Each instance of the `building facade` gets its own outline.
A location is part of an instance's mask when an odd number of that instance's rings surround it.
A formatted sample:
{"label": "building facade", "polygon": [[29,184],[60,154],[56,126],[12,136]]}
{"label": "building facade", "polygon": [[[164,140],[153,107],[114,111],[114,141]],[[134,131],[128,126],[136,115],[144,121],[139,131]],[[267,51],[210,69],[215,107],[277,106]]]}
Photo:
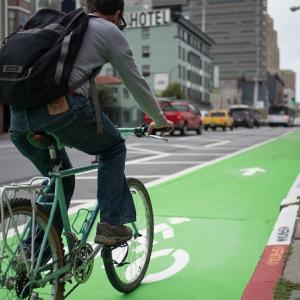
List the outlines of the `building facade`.
{"label": "building facade", "polygon": [[296,105],[296,74],[294,71],[290,70],[281,70],[280,72],[280,76],[284,83],[284,103],[289,106],[294,108]]}
{"label": "building facade", "polygon": [[[258,106],[267,105],[268,101],[267,83],[266,38],[266,18],[267,0],[261,0],[186,0],[178,10],[178,1],[161,0],[154,3],[158,7],[164,7],[168,4],[179,13],[184,15],[199,28],[209,35],[216,43],[211,50],[211,56],[213,64],[219,66],[221,85],[226,89],[219,95],[231,95],[229,99],[220,99],[221,102],[243,102],[247,100],[242,97],[246,94],[240,91],[246,86],[252,90],[253,99],[251,103]],[[237,87],[234,93],[234,86]]]}
{"label": "building facade", "polygon": [[[199,28],[203,30],[203,20],[205,31],[216,43],[211,50],[211,56],[214,63],[220,67],[220,80],[238,78],[244,76],[251,78],[259,77],[261,79],[266,79],[266,22],[265,18],[266,14],[267,4],[267,0],[228,0],[224,1],[206,0],[187,0],[183,1],[171,0],[153,0],[153,6],[158,7],[164,7],[168,6],[173,7],[181,3],[181,13],[185,14],[189,20]],[[202,6],[205,2],[205,7]]]}
{"label": "building facade", "polygon": [[[211,61],[209,55],[209,50],[214,41],[204,34],[191,23],[180,15],[172,19],[170,9],[162,9],[156,10],[131,11],[125,15],[128,23],[128,27],[125,31],[126,36],[132,49],[137,66],[157,95],[167,88],[169,84],[176,82],[180,84],[186,98],[189,99],[199,106],[210,106],[209,94],[212,80],[211,71]],[[113,75],[114,71],[111,66],[106,66],[102,72],[107,75]]]}
{"label": "building facade", "polygon": [[285,84],[285,87],[291,89],[295,91],[296,87],[296,73],[294,71],[290,70],[281,70],[280,72],[280,76],[283,80]]}
{"label": "building facade", "polygon": [[266,17],[266,57],[267,71],[272,74],[279,74],[280,68],[280,54],[278,44],[278,40],[277,33],[274,29],[274,22],[272,18],[268,15]]}
{"label": "building facade", "polygon": [[133,127],[141,125],[144,121],[143,118],[143,114],[139,108],[137,107],[133,98],[129,92],[127,88],[121,79],[113,76],[96,76],[96,83],[99,91],[98,95],[104,112],[108,115],[112,122],[119,127]]}

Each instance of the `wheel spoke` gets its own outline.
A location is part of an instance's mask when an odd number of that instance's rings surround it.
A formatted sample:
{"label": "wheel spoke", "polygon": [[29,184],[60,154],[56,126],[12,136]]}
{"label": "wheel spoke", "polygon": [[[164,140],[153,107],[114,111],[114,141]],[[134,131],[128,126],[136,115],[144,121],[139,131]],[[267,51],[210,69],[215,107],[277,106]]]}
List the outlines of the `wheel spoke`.
{"label": "wheel spoke", "polygon": [[128,182],[134,201],[136,212],[136,220],[132,226],[134,234],[138,230],[138,235],[134,237],[128,242],[126,247],[119,247],[115,249],[103,248],[104,254],[103,256],[106,272],[111,283],[117,290],[127,293],[131,291],[137,287],[143,279],[149,263],[152,248],[153,236],[153,219],[151,203],[147,191],[141,182],[135,179],[129,179]]}

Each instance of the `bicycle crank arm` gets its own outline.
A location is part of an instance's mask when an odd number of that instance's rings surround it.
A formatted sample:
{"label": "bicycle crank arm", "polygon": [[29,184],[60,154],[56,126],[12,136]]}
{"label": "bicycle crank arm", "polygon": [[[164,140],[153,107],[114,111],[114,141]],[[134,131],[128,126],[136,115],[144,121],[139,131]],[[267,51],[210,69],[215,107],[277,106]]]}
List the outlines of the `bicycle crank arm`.
{"label": "bicycle crank arm", "polygon": [[89,261],[94,259],[101,250],[103,247],[103,245],[97,245],[95,249],[93,251],[88,257],[86,261],[86,262],[90,262]]}

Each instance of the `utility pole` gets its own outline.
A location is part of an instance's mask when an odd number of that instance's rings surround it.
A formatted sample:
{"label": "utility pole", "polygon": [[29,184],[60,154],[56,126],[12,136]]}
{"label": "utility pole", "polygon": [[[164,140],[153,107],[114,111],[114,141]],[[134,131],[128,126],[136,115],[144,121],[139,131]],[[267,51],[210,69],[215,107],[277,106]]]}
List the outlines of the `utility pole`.
{"label": "utility pole", "polygon": [[8,36],[8,0],[4,0],[4,37]]}
{"label": "utility pole", "polygon": [[256,14],[257,12],[256,20],[257,18],[256,27],[257,25],[256,32],[256,39],[257,43],[256,48],[257,63],[256,70],[256,74],[254,78],[254,82],[253,101],[253,108],[257,108],[257,104],[259,96],[259,85],[260,65],[260,50],[259,52],[260,44],[260,36],[259,38],[260,32],[260,8],[260,0],[257,0],[256,3]]}

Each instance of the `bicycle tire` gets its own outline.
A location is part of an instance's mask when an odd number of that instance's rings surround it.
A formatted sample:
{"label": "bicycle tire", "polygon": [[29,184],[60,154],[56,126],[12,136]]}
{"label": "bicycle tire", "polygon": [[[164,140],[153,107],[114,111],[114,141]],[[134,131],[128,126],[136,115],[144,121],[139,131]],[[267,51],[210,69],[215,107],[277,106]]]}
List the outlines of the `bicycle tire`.
{"label": "bicycle tire", "polygon": [[[104,247],[102,251],[102,255],[107,276],[110,282],[114,288],[123,293],[130,293],[138,287],[142,281],[146,273],[150,261],[152,249],[154,229],[153,211],[149,195],[143,183],[134,178],[128,178],[127,180],[129,187],[132,192],[137,214],[135,223],[140,233],[144,233],[139,237],[133,237],[131,241],[128,242],[126,259],[120,267],[117,263],[120,263],[121,257],[118,262],[115,251],[123,252],[121,247],[114,249],[110,247]],[[137,249],[140,253],[143,247],[145,248],[145,252],[142,257],[138,257]],[[145,224],[143,224],[143,213],[141,207],[141,205],[144,211]],[[141,197],[138,203],[138,195],[133,193],[138,193]],[[136,271],[136,274],[133,274],[129,271]],[[144,229],[143,226],[147,226]]]}
{"label": "bicycle tire", "polygon": [[[56,229],[54,225],[51,226],[48,237],[48,242],[50,246],[52,263],[52,272],[64,266],[64,253],[63,246],[61,238]],[[23,198],[17,198],[10,200],[10,202],[12,213],[17,223],[21,222],[18,227],[26,223],[23,218],[18,219],[18,216],[21,216],[31,218],[32,212],[31,200]],[[60,278],[55,278],[57,279],[52,280],[51,285],[52,285],[50,297],[51,300],[62,300],[64,292],[64,286],[65,284],[60,281]],[[38,206],[36,212],[36,223],[40,226],[41,230],[45,229],[48,222],[48,217],[46,213],[41,206]],[[11,293],[6,295],[5,299],[20,299],[17,293],[17,287],[13,288],[15,289],[10,290],[6,289],[7,293]],[[42,289],[38,288],[30,288],[29,295],[25,297],[22,296],[23,299],[30,299],[32,294],[38,292],[44,294],[45,292],[45,288]],[[4,221],[7,220],[7,224],[10,224],[8,219],[10,216],[7,207],[4,207]],[[9,270],[9,272],[16,273],[16,276],[21,276],[17,274],[18,271],[14,270],[13,265]],[[18,268],[18,263],[14,266]],[[8,260],[11,260],[11,257],[8,257]],[[15,247],[19,247],[17,243]],[[12,236],[11,240],[15,239]],[[41,231],[42,235],[44,233]]]}

